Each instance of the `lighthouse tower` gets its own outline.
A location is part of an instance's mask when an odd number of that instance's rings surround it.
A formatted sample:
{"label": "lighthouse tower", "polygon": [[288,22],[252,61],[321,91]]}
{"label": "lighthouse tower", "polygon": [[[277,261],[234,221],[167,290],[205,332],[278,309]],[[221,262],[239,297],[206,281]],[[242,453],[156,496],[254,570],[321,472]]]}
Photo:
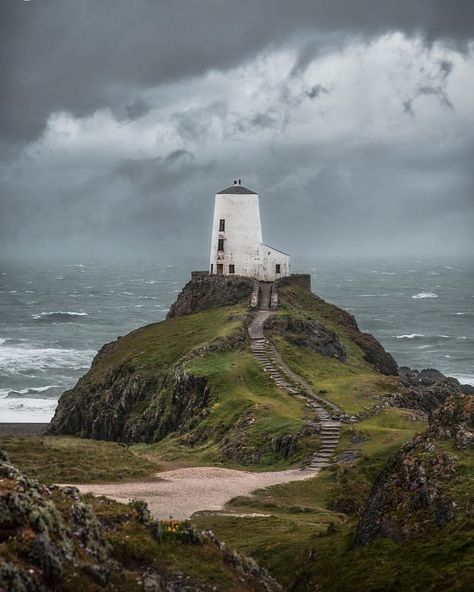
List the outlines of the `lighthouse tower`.
{"label": "lighthouse tower", "polygon": [[210,273],[221,275],[238,275],[256,278],[261,281],[272,281],[290,274],[290,261],[288,255],[263,243],[258,194],[242,186],[240,180],[236,180],[233,185],[215,194],[215,202],[210,259]]}

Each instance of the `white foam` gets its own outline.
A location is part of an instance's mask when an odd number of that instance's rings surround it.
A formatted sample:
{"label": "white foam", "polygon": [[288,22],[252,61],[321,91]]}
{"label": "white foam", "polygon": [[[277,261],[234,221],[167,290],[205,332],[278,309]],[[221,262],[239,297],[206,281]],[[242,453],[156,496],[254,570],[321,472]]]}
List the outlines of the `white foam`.
{"label": "white foam", "polygon": [[458,380],[461,384],[467,384],[473,386],[474,386],[474,375],[470,374],[466,375],[453,374],[452,376]]}
{"label": "white foam", "polygon": [[0,364],[0,373],[6,375],[14,375],[19,373],[38,372],[44,372],[51,368],[65,368],[77,370],[89,367],[92,359],[96,352],[95,350],[83,350],[52,348],[37,348],[18,346],[13,346],[7,347],[3,346],[1,349]]}
{"label": "white foam", "polygon": [[412,296],[413,299],[417,299],[434,298],[438,298],[438,295],[432,292],[422,292]]}
{"label": "white foam", "polygon": [[79,317],[84,317],[89,315],[85,312],[67,311],[52,311],[50,312],[42,312],[39,314],[33,314],[32,316],[35,320],[60,319],[65,319]]}
{"label": "white foam", "polygon": [[41,393],[49,390],[50,389],[61,388],[55,385],[47,385],[49,386],[37,387],[31,387],[23,389],[18,390],[14,389],[11,389],[7,394],[11,397],[9,398],[14,398],[11,394],[12,392],[20,394],[20,395]]}
{"label": "white foam", "polygon": [[40,423],[49,422],[54,414],[57,404],[57,400],[49,399],[31,399],[27,398],[17,399],[8,399],[2,398],[0,401],[0,417],[2,422],[27,423]]}
{"label": "white foam", "polygon": [[406,334],[394,336],[398,339],[410,339],[421,338],[425,336],[423,334],[415,333],[414,333],[412,334]]}

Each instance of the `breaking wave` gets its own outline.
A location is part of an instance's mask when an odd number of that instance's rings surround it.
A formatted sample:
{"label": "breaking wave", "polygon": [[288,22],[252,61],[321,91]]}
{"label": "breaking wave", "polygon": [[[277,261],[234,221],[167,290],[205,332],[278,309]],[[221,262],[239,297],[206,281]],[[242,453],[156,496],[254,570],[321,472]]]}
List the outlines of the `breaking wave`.
{"label": "breaking wave", "polygon": [[435,298],[438,298],[438,295],[432,292],[420,292],[420,293],[413,295],[412,298],[415,299]]}
{"label": "breaking wave", "polygon": [[79,370],[89,367],[92,359],[96,352],[95,350],[83,350],[52,348],[38,348],[15,346],[8,347],[2,346],[0,358],[0,374],[10,376],[18,374],[34,374],[47,372],[49,369],[58,368],[65,368],[75,370]]}
{"label": "breaking wave", "polygon": [[399,339],[410,339],[423,338],[424,336],[423,334],[415,333],[411,334],[409,334],[397,335],[396,338]]}
{"label": "breaking wave", "polygon": [[54,311],[52,312],[42,312],[39,314],[32,315],[35,320],[44,321],[66,321],[77,320],[78,318],[88,316],[88,313],[83,312],[67,311]]}

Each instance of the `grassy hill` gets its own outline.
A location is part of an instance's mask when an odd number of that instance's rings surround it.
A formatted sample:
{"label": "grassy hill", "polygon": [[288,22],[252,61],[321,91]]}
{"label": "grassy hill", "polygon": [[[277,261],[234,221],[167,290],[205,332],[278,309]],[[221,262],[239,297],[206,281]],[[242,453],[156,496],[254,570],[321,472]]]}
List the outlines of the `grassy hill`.
{"label": "grassy hill", "polygon": [[[222,541],[260,561],[288,590],[306,592],[314,590],[374,592],[380,590],[464,590],[474,583],[472,537],[474,533],[472,483],[474,472],[471,435],[472,398],[462,399],[460,384],[448,379],[427,386],[396,375],[396,363],[374,338],[359,331],[353,316],[315,296],[296,283],[282,282],[279,288],[279,308],[264,327],[285,365],[323,398],[343,409],[347,417],[342,426],[335,464],[309,480],[276,485],[230,501],[225,512],[204,512],[192,518],[198,529],[212,529]],[[232,304],[203,309],[202,302],[188,297],[193,288],[191,281],[186,299],[174,309],[182,312],[163,322],[144,327],[102,348],[87,374],[62,397],[47,438],[2,438],[0,446],[8,450],[18,466],[47,481],[77,482],[148,478],[163,466],[225,466],[256,471],[285,468],[302,462],[319,447],[319,435],[306,429],[313,416],[301,400],[276,387],[252,353],[247,328],[251,313],[246,299],[236,304],[231,285],[225,287],[233,299]],[[439,527],[431,495],[434,490],[436,502],[448,500],[443,513],[449,518]],[[428,415],[443,402],[452,406],[443,423],[435,413],[429,426]],[[296,444],[289,455],[274,444],[289,435]],[[357,531],[380,532],[363,545],[355,545]],[[453,478],[443,480],[441,469],[453,457]],[[416,494],[404,480],[413,471]],[[206,294],[204,277],[200,278],[200,293]],[[466,406],[449,403],[449,395]],[[384,487],[394,495],[383,496]]]}

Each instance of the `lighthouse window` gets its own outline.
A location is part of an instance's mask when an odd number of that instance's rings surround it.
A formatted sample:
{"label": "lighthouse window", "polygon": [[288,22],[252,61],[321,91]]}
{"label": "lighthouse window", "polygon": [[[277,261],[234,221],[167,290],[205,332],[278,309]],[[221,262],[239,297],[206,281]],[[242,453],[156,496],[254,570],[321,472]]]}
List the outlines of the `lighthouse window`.
{"label": "lighthouse window", "polygon": [[218,239],[218,251],[224,251],[224,239]]}
{"label": "lighthouse window", "polygon": [[276,273],[279,274],[281,273],[281,266],[280,264],[276,264]]}
{"label": "lighthouse window", "polygon": [[219,230],[220,232],[224,232],[225,230],[225,219],[220,219],[219,224]]}
{"label": "lighthouse window", "polygon": [[229,274],[234,274],[235,272],[235,265],[231,264],[229,266]]}

